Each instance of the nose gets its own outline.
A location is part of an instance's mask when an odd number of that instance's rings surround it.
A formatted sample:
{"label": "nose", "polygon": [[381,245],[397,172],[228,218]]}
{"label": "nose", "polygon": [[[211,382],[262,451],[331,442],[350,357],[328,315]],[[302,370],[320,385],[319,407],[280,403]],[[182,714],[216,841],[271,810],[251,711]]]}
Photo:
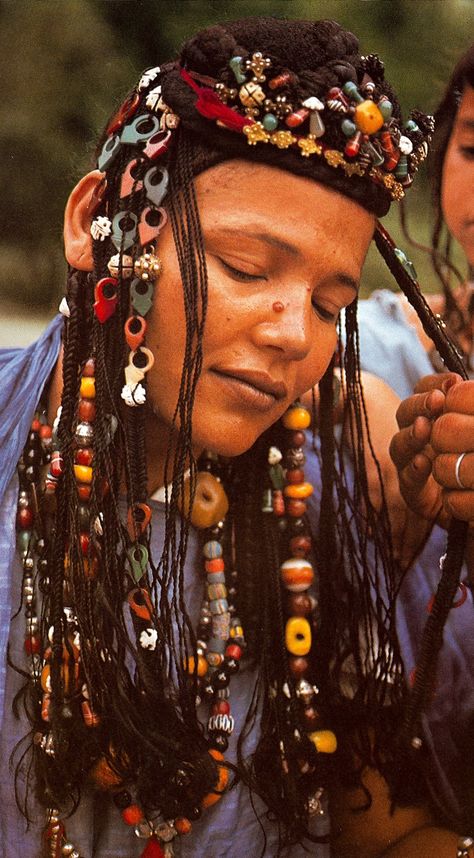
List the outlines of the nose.
{"label": "nose", "polygon": [[253,330],[254,343],[260,347],[272,348],[279,351],[289,360],[299,361],[304,359],[309,353],[312,343],[313,328],[312,323],[313,310],[311,300],[311,292],[301,285],[298,294],[290,295],[287,289],[283,295],[275,296],[277,300],[271,302],[264,308],[260,320]]}

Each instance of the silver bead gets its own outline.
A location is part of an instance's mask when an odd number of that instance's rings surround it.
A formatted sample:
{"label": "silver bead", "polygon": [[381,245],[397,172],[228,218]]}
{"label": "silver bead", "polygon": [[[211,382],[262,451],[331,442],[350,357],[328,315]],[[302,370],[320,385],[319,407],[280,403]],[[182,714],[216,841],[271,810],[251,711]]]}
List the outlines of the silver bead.
{"label": "silver bead", "polygon": [[79,422],[76,428],[75,435],[75,439],[77,444],[82,447],[87,447],[92,443],[94,436],[94,432],[93,428],[91,424],[87,422]]}
{"label": "silver bead", "polygon": [[315,692],[313,687],[306,679],[301,679],[297,684],[296,689],[296,693],[299,698],[306,704],[310,703]]}
{"label": "silver bead", "polygon": [[75,848],[73,844],[69,842],[66,842],[62,847],[61,854],[65,856],[71,856],[74,851],[74,847]]}
{"label": "silver bead", "polygon": [[29,571],[33,570],[34,566],[34,558],[29,555],[24,557],[23,562],[23,569],[28,572]]}
{"label": "silver bead", "polygon": [[420,749],[422,746],[422,739],[419,737],[413,737],[411,741],[411,746],[416,750]]}
{"label": "silver bead", "polygon": [[153,835],[153,830],[149,823],[145,820],[137,824],[137,825],[134,829],[135,835],[139,838],[144,839],[148,839]]}

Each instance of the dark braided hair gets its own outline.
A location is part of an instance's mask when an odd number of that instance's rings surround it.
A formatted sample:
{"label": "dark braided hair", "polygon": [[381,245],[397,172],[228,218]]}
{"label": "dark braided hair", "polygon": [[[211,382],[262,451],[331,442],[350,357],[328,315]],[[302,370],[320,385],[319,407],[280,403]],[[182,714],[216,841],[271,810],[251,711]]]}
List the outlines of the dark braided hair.
{"label": "dark braided hair", "polygon": [[[124,524],[123,484],[128,508],[147,499],[146,409],[123,409],[120,397],[126,354],[123,327],[129,313],[129,291],[124,271],[120,268],[117,310],[104,326],[92,313],[95,284],[108,273],[107,263],[115,249],[109,239],[94,244],[94,272],[89,276],[70,271],[67,298],[71,315],[66,325],[62,411],[58,429],[59,450],[64,460],[64,474],[58,487],[50,553],[50,586],[44,602],[43,627],[53,626],[51,673],[52,697],[51,725],[56,751],[54,758],[35,751],[38,792],[42,803],[74,808],[90,776],[105,763],[121,783],[133,781],[144,810],[173,818],[183,799],[177,772],[186,771],[186,800],[191,812],[216,783],[216,769],[196,714],[196,676],[190,678],[185,666],[196,652],[196,638],[184,599],[184,570],[191,523],[180,511],[187,468],[190,464],[191,498],[195,490],[197,465],[192,450],[192,413],[201,364],[207,304],[207,271],[193,177],[217,162],[239,158],[265,163],[320,181],[381,216],[391,203],[387,188],[362,175],[348,176],[318,159],[306,159],[293,151],[247,145],[245,139],[212,124],[194,109],[195,95],[180,75],[180,67],[230,83],[229,58],[259,50],[271,57],[275,73],[291,70],[287,95],[298,99],[350,81],[357,84],[370,74],[377,94],[384,93],[392,100],[394,117],[401,116],[397,100],[385,78],[382,63],[374,56],[360,57],[356,38],[334,22],[281,21],[267,18],[235,22],[203,31],[185,43],[179,61],[161,67],[162,98],[181,120],[164,161],[171,182],[165,203],[175,243],[184,296],[186,337],[181,384],[168,442],[164,479],[171,487],[166,496],[166,524],[161,557],[150,557],[150,572],[134,592],[150,603],[159,645],[151,652],[137,646],[124,612],[130,593],[130,537]],[[320,685],[322,705],[344,740],[339,758],[341,771],[376,763],[385,772],[395,764],[398,751],[392,738],[407,696],[395,627],[395,604],[400,572],[394,560],[386,505],[378,514],[371,504],[365,470],[363,439],[367,428],[359,366],[356,305],[347,312],[347,337],[343,360],[355,484],[347,483],[343,450],[333,439],[331,366],[321,384],[322,510],[315,555],[321,570],[321,623],[315,647],[314,680]],[[273,427],[228,467],[225,474],[239,580],[238,609],[243,618],[257,669],[256,687],[238,746],[237,775],[263,798],[279,826],[281,844],[308,836],[308,798],[315,786],[329,782],[328,764],[305,735],[283,644],[283,614],[278,575],[285,539],[261,509],[261,490],[268,482],[267,446],[278,441],[278,427]],[[74,482],[73,441],[77,426],[76,410],[81,372],[90,357],[95,361],[97,392],[94,431],[94,479],[91,491],[89,532],[91,545],[98,545],[96,525],[100,521],[99,576],[88,574],[95,557],[80,550],[83,512]],[[81,664],[94,708],[102,716],[98,729],[88,732],[78,714],[78,701],[67,699],[63,660],[66,634],[63,606],[72,597],[81,641]],[[127,143],[107,170],[107,187],[97,213],[112,219],[123,208],[120,178],[137,149]],[[147,203],[141,186],[146,168],[139,165],[126,204],[128,212],[140,214]],[[244,739],[260,712],[260,740],[251,761],[244,758]],[[345,148],[339,120],[328,118],[327,142],[338,150]],[[149,536],[139,535],[133,544],[150,551]],[[298,761],[302,754],[312,762],[308,772],[301,774]],[[139,93],[137,116],[146,112],[146,93]],[[286,775],[281,768],[281,747],[285,747]],[[350,676],[350,701],[343,689]],[[64,586],[64,567],[68,570],[68,591]]]}

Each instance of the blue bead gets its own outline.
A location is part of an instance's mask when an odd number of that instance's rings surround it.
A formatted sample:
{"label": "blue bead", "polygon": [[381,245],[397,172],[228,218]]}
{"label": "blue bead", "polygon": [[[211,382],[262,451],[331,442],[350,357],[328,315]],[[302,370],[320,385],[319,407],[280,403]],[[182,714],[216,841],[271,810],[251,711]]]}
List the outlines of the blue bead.
{"label": "blue bead", "polygon": [[118,135],[115,135],[107,139],[98,158],[97,164],[99,171],[105,171],[111,165],[117,154],[120,148],[121,143]]}
{"label": "blue bead", "polygon": [[408,131],[419,131],[419,127],[418,126],[414,120],[408,120],[406,124],[405,125],[405,129]]}
{"label": "blue bead", "polygon": [[387,120],[391,118],[393,109],[393,105],[387,98],[379,100],[378,107],[384,119]]}
{"label": "blue bead", "polygon": [[344,119],[341,124],[341,128],[346,137],[350,137],[354,135],[357,129],[354,123],[349,119]]}
{"label": "blue bead", "polygon": [[212,540],[205,543],[203,547],[203,554],[206,559],[213,559],[221,557],[223,553],[221,544],[216,540]]}
{"label": "blue bead", "polygon": [[343,87],[343,91],[345,94],[359,103],[363,103],[364,99],[359,92],[357,87],[355,83],[351,81],[347,81]]}
{"label": "blue bead", "polygon": [[275,115],[271,113],[267,113],[264,117],[262,123],[265,129],[270,132],[274,131],[278,125],[278,120]]}

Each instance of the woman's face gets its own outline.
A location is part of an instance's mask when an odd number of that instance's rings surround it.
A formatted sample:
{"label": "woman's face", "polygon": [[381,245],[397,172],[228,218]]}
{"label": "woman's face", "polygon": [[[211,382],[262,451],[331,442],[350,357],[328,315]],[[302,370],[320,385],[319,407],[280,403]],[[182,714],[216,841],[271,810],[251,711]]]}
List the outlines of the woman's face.
{"label": "woman's face", "polygon": [[[259,435],[282,415],[295,398],[311,388],[323,375],[336,345],[336,321],[340,311],[354,300],[362,267],[374,229],[374,217],[347,198],[312,181],[271,167],[233,160],[210,169],[196,178],[196,189],[208,270],[208,305],[203,344],[203,360],[193,412],[193,438],[197,449],[208,447],[225,456],[236,456],[250,447]],[[170,225],[161,232],[156,251],[163,261],[163,272],[155,288],[154,305],[148,316],[147,346],[154,351],[155,364],[148,374],[148,399],[163,429],[169,428],[178,398],[185,342],[185,318],[180,275]]]}
{"label": "woman's face", "polygon": [[464,90],[447,149],[443,168],[441,201],[444,217],[451,234],[461,244],[470,265],[474,266],[474,88],[468,86]]}

